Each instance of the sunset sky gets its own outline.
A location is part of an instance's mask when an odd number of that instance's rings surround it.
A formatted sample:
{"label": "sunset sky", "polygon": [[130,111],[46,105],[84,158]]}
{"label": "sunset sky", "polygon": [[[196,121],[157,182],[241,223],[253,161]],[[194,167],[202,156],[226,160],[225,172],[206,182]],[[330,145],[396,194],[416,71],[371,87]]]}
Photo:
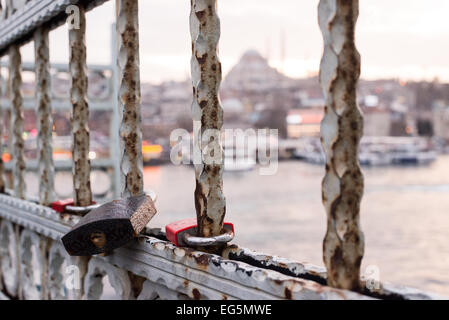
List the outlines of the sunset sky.
{"label": "sunset sky", "polygon": [[[356,33],[358,49],[362,56],[362,78],[372,78],[391,77],[405,79],[433,79],[437,77],[442,81],[449,82],[449,0],[360,0],[360,12]],[[271,65],[284,70],[291,77],[302,77],[318,71],[322,50],[322,39],[317,22],[317,0],[219,0],[218,12],[221,19],[220,57],[225,75],[247,49],[257,49],[263,56],[267,56]],[[141,75],[143,81],[184,80],[190,73],[190,43],[189,22],[190,0],[140,0],[140,19]],[[114,20],[114,1],[109,1],[104,5],[88,13],[88,31],[87,35],[88,63],[108,63],[110,59],[110,25]],[[67,27],[61,27],[51,33],[51,62],[68,62]],[[23,48],[23,61],[33,60],[33,46],[29,44]],[[285,40],[285,57],[283,67],[281,61],[281,37]]]}

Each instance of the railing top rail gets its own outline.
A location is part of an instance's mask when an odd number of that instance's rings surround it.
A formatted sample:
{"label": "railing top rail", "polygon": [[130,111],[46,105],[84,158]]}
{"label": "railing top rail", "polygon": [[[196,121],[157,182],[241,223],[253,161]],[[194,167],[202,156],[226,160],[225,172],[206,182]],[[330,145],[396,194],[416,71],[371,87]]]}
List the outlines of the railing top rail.
{"label": "railing top rail", "polygon": [[[88,64],[88,70],[91,71],[109,71],[113,70],[114,66],[111,64]],[[68,71],[70,66],[66,63],[51,63],[50,67],[58,71]],[[35,63],[33,62],[22,62],[21,67],[23,72],[24,71],[34,71],[35,69]],[[0,67],[9,67],[9,63],[5,61],[1,61],[0,63]]]}
{"label": "railing top rail", "polygon": [[75,5],[79,3],[84,3],[87,10],[91,9],[106,2],[106,0],[29,0],[27,1],[16,1],[6,2],[6,7],[1,9],[0,14],[0,56],[4,55],[8,47],[12,44],[21,41],[31,40],[32,36],[34,30],[43,25],[49,23],[53,29],[62,24],[66,21],[67,15],[65,11],[68,5]]}

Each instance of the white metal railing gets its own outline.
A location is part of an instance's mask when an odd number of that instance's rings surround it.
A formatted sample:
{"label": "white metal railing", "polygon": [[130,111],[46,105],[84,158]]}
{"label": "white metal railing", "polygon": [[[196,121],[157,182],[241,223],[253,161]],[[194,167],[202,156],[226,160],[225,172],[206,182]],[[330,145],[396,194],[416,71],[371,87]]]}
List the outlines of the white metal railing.
{"label": "white metal railing", "polygon": [[[0,298],[41,299],[99,299],[103,291],[102,279],[107,276],[115,293],[123,299],[367,299],[377,298],[398,299],[433,299],[439,296],[383,283],[370,286],[359,275],[364,245],[359,223],[359,206],[363,189],[363,179],[357,159],[358,147],[363,125],[362,117],[356,102],[355,86],[359,75],[359,57],[354,44],[354,31],[358,10],[358,1],[320,0],[319,19],[325,45],[321,68],[320,79],[326,101],[326,114],[322,124],[322,142],[327,155],[326,174],[323,184],[323,200],[328,216],[328,228],[324,244],[324,259],[327,269],[260,254],[232,245],[222,248],[214,248],[216,254],[175,246],[166,240],[163,232],[148,229],[132,242],[107,256],[83,257],[69,257],[59,240],[80,218],[69,214],[59,214],[47,206],[53,197],[52,175],[54,165],[49,154],[49,115],[51,111],[49,88],[48,32],[65,22],[66,13],[79,15],[75,25],[69,28],[70,58],[68,70],[72,78],[71,96],[73,136],[73,174],[76,204],[81,205],[91,204],[88,118],[89,104],[87,89],[85,34],[85,12],[106,1],[30,0],[25,1],[8,1],[0,14],[0,55],[9,54],[9,76],[13,131],[13,174],[15,197],[0,194]],[[140,194],[143,189],[141,146],[142,142],[140,104],[138,1],[116,0],[117,11],[116,32],[117,46],[113,46],[113,53],[119,69],[114,75],[113,89],[117,99],[120,140],[121,196]],[[201,123],[200,132],[195,132],[195,142],[201,151],[206,150],[199,136],[205,129],[222,129],[223,114],[218,97],[221,69],[217,51],[221,25],[216,11],[217,0],[191,0],[190,20],[192,51],[193,118]],[[21,67],[20,46],[33,39],[36,47],[37,101],[39,119],[43,122],[39,127],[39,172],[43,181],[38,205],[25,200],[25,187],[22,130],[24,105],[21,90]],[[196,182],[195,199],[200,236],[216,236],[222,230],[226,204],[222,189],[223,163],[208,164],[203,162],[195,167]]]}

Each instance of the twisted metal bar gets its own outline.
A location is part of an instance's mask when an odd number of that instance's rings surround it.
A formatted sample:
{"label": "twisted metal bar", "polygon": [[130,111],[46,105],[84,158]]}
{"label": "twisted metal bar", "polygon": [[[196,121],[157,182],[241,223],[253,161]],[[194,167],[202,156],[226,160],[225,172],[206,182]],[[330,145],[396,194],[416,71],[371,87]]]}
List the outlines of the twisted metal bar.
{"label": "twisted metal bar", "polygon": [[117,35],[118,55],[117,60],[119,72],[119,98],[120,136],[121,162],[120,166],[121,170],[121,192],[122,196],[137,195],[143,193],[143,170],[142,147],[141,113],[140,106],[141,102],[139,60],[139,44],[138,1],[130,0],[116,0],[117,16]]}
{"label": "twisted metal bar", "polygon": [[[192,113],[194,122],[202,124],[199,130],[194,130],[195,138],[195,147],[201,151],[201,161],[195,161],[196,187],[194,196],[198,223],[198,235],[205,237],[216,236],[220,234],[223,228],[223,221],[226,209],[226,204],[222,189],[223,159],[220,133],[223,122],[223,111],[219,101],[218,92],[221,80],[221,64],[217,55],[220,32],[220,23],[217,13],[217,0],[191,0],[190,27],[192,42],[191,72],[192,76],[193,94]],[[207,133],[215,130],[215,136]]]}
{"label": "twisted metal bar", "polygon": [[363,176],[359,165],[358,154],[358,146],[363,130],[363,118],[356,99],[356,86],[360,71],[360,56],[356,49],[354,39],[355,26],[358,14],[358,0],[347,1],[341,0],[321,0],[319,4],[319,24],[324,38],[324,52],[320,67],[320,81],[325,99],[325,115],[321,127],[321,134],[322,144],[326,154],[326,172],[322,185],[322,196],[327,215],[327,231],[323,244],[323,258],[328,271],[328,284],[334,287],[348,289],[356,289],[360,286],[359,282],[360,266],[364,251],[364,237],[360,227],[359,220],[360,204],[363,192]]}
{"label": "twisted metal bar", "polygon": [[[0,193],[4,193],[5,189],[5,180],[3,176],[4,170],[2,154],[3,154],[3,128],[4,124],[3,119],[3,109],[0,103]],[[0,101],[3,94],[2,79],[2,69],[0,66]]]}
{"label": "twisted metal bar", "polygon": [[12,45],[9,50],[10,68],[10,90],[12,102],[11,124],[12,134],[12,147],[13,155],[12,160],[13,168],[14,188],[15,196],[22,199],[25,199],[26,188],[24,178],[24,173],[26,167],[23,154],[24,146],[23,132],[24,128],[24,121],[22,107],[23,109],[23,99],[21,89],[22,84],[21,69],[21,58],[20,47],[17,45]]}
{"label": "twisted metal bar", "polygon": [[73,147],[72,151],[73,163],[73,180],[75,195],[75,204],[78,206],[87,206],[92,204],[92,194],[90,182],[90,169],[91,167],[89,157],[89,130],[88,126],[89,114],[87,95],[88,80],[87,75],[86,52],[85,36],[86,26],[85,9],[80,4],[79,8],[80,20],[80,29],[73,28],[69,29],[70,60],[69,65],[72,81],[71,92],[71,101],[73,108],[72,128],[73,132]]}
{"label": "twisted metal bar", "polygon": [[48,206],[54,199],[54,170],[52,142],[52,127],[53,123],[51,105],[51,84],[49,54],[49,30],[46,28],[40,28],[34,33],[35,55],[35,71],[37,84],[36,87],[36,94],[38,118],[37,122],[38,132],[38,138],[39,172],[40,176],[39,197],[40,204]]}

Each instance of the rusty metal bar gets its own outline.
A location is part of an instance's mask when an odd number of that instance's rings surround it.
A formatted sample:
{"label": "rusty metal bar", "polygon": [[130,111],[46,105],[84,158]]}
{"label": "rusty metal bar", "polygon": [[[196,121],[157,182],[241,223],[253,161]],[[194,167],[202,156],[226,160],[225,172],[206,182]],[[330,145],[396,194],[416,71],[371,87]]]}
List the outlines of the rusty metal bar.
{"label": "rusty metal bar", "polygon": [[212,0],[191,0],[190,28],[192,43],[191,71],[192,75],[193,95],[192,112],[194,121],[201,124],[200,130],[194,130],[195,138],[195,147],[201,152],[201,161],[195,162],[196,187],[194,196],[198,223],[198,235],[206,237],[219,235],[223,228],[223,221],[226,209],[226,204],[222,189],[223,159],[220,133],[223,122],[223,111],[218,96],[218,92],[222,76],[221,69],[221,64],[218,57],[218,43],[220,35],[220,23],[217,13],[217,0]]}
{"label": "rusty metal bar", "polygon": [[39,196],[39,200],[42,205],[50,205],[54,198],[54,170],[52,142],[52,129],[53,123],[51,105],[51,84],[49,54],[49,30],[42,27],[35,31],[34,35],[35,55],[36,92],[38,121],[37,119],[38,134],[38,139],[39,171],[40,177]]}
{"label": "rusty metal bar", "polygon": [[123,196],[136,195],[140,194],[143,190],[143,171],[142,148],[141,113],[140,107],[141,103],[140,78],[139,43],[138,1],[130,0],[116,0],[117,20],[117,44],[118,55],[117,59],[119,78],[119,94],[118,98],[119,106],[120,128],[121,172],[121,192]]}
{"label": "rusty metal bar", "polygon": [[[3,131],[4,127],[3,114],[3,109],[1,103],[0,104],[0,193],[4,193],[5,189],[5,180],[3,176],[4,171],[3,158],[2,159],[3,151]],[[1,98],[3,94],[2,79],[2,69],[0,66],[0,98]]]}
{"label": "rusty metal bar", "polygon": [[326,154],[326,172],[322,185],[322,196],[327,215],[327,231],[323,244],[323,257],[328,273],[328,284],[334,287],[355,290],[360,287],[360,266],[364,251],[364,237],[360,227],[359,218],[360,204],[363,192],[364,182],[358,159],[358,146],[363,130],[363,117],[356,99],[356,86],[360,72],[360,56],[355,46],[354,35],[356,22],[358,15],[358,0],[347,1],[341,0],[321,0],[318,7],[319,23],[324,38],[324,51],[320,67],[320,81],[325,99],[325,116],[321,125],[321,134],[322,144]]}
{"label": "rusty metal bar", "polygon": [[24,120],[22,106],[23,108],[23,99],[21,89],[22,85],[21,66],[21,58],[20,47],[17,45],[12,45],[9,50],[10,69],[9,73],[10,81],[9,80],[10,88],[12,109],[11,118],[12,142],[12,156],[14,187],[15,196],[24,200],[26,193],[26,188],[24,178],[24,174],[26,167],[23,154],[24,148],[23,129],[24,131]]}
{"label": "rusty metal bar", "polygon": [[72,81],[71,92],[71,102],[73,106],[72,124],[73,136],[73,147],[72,151],[73,163],[73,180],[75,195],[75,201],[77,206],[89,206],[92,202],[92,194],[90,182],[90,171],[91,167],[89,157],[89,130],[88,126],[89,114],[87,95],[88,80],[87,75],[86,50],[85,38],[86,26],[85,10],[83,6],[79,4],[79,28],[69,28],[69,35],[70,58],[69,67]]}

